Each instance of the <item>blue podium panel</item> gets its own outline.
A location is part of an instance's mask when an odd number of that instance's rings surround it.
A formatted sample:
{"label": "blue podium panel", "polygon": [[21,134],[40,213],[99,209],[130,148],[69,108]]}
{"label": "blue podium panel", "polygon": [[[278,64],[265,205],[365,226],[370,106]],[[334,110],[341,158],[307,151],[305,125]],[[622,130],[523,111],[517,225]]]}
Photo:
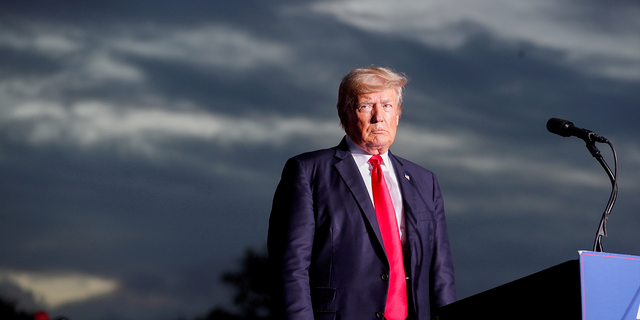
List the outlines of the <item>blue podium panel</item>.
{"label": "blue podium panel", "polygon": [[582,320],[600,320],[604,319],[635,320],[640,319],[640,257],[636,256],[598,252],[582,251],[580,255],[580,267],[582,302]]}

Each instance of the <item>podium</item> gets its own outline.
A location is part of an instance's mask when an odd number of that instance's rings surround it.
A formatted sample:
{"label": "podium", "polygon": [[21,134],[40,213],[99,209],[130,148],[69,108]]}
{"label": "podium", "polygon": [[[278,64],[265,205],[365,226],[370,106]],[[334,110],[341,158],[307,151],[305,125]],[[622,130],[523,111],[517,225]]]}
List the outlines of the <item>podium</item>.
{"label": "podium", "polygon": [[435,310],[433,319],[443,320],[472,319],[525,319],[600,320],[604,319],[631,320],[640,319],[640,257],[627,255],[586,251],[581,251],[578,260],[571,260],[522,278],[447,305]]}

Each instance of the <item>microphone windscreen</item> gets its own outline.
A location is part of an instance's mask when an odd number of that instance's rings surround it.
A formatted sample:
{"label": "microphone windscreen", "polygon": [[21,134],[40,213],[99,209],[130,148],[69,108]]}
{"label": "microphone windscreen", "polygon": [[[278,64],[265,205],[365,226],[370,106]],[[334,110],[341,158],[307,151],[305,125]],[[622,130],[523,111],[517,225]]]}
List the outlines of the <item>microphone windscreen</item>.
{"label": "microphone windscreen", "polygon": [[552,133],[557,134],[564,137],[570,137],[571,135],[567,128],[574,125],[573,123],[567,120],[565,120],[557,118],[552,118],[550,119],[549,119],[546,125],[548,131]]}

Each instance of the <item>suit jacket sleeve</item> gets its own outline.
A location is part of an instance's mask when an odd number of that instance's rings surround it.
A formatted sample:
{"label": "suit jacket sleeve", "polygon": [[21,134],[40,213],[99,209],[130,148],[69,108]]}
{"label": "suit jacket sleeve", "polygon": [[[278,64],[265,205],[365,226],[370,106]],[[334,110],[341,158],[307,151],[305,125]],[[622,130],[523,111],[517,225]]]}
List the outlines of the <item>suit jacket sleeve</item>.
{"label": "suit jacket sleeve", "polygon": [[435,238],[436,242],[434,249],[434,260],[431,266],[431,288],[432,292],[429,296],[432,297],[431,306],[432,310],[445,305],[456,301],[456,294],[453,265],[444,210],[443,200],[438,182],[434,174],[433,176],[433,203],[435,204],[436,222]]}
{"label": "suit jacket sleeve", "polygon": [[309,270],[311,258],[315,228],[314,207],[309,175],[298,160],[291,158],[285,165],[280,182],[275,193],[269,222],[268,241],[269,258],[274,281],[273,288],[272,302],[274,319],[314,320],[310,291]]}

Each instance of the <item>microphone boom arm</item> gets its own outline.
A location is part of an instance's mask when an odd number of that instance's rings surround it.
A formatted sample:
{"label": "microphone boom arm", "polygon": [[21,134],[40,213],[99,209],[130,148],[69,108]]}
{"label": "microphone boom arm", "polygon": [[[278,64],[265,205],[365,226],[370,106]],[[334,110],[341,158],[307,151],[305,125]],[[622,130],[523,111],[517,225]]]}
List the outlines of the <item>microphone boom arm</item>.
{"label": "microphone boom arm", "polygon": [[592,156],[596,158],[608,175],[612,185],[612,191],[609,200],[601,218],[594,242],[593,251],[598,252],[603,252],[602,238],[607,236],[606,224],[613,207],[617,198],[617,194],[618,190],[617,185],[617,170],[618,164],[616,151],[611,143],[607,140],[605,141],[610,147],[613,153],[614,165],[614,173],[607,164],[596,146],[594,141],[585,139],[586,145]]}

